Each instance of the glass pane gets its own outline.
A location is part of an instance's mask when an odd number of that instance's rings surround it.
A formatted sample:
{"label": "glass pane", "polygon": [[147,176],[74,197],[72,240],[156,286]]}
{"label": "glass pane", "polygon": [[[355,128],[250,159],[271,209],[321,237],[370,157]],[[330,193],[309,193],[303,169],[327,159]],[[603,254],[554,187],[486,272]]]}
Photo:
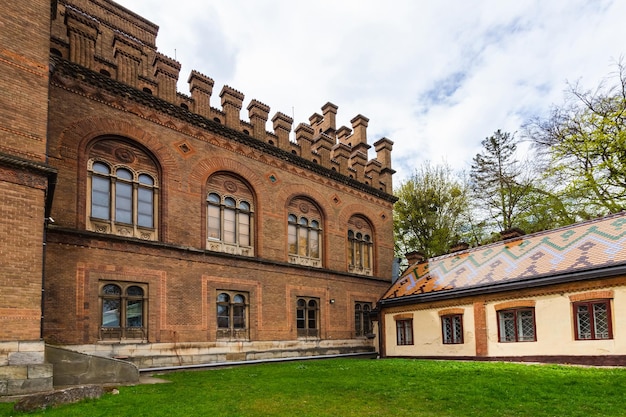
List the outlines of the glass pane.
{"label": "glass pane", "polygon": [[304,217],[299,220],[299,224],[303,226],[308,226],[308,220]]}
{"label": "glass pane", "polygon": [[226,293],[220,293],[218,296],[217,301],[221,303],[228,303],[230,300],[230,296]]}
{"label": "glass pane", "polygon": [[535,340],[534,315],[532,310],[523,310],[518,312],[518,321],[519,341],[531,341]]}
{"label": "glass pane", "polygon": [[363,247],[363,258],[364,264],[363,266],[368,269],[371,268],[371,260],[372,248],[371,244],[365,244]]}
{"label": "glass pane", "polygon": [[116,170],[116,176],[119,178],[130,180],[134,179],[132,174],[129,170],[121,168]]}
{"label": "glass pane", "polygon": [[128,296],[141,297],[143,297],[144,292],[142,288],[138,286],[130,286],[127,290],[126,292]]}
{"label": "glass pane", "polygon": [[354,232],[351,230],[349,230],[348,233],[348,237],[349,239],[353,239],[354,237]]}
{"label": "glass pane", "polygon": [[362,320],[362,313],[360,309],[360,307],[357,303],[357,305],[355,308],[355,332],[357,336],[359,336],[363,335],[362,324],[361,326]]}
{"label": "glass pane", "polygon": [[218,305],[217,308],[217,314],[218,328],[229,328],[229,306],[225,305]]}
{"label": "glass pane", "polygon": [[149,185],[151,186],[154,185],[154,181],[152,177],[146,174],[140,174],[138,178],[140,184]]}
{"label": "glass pane", "polygon": [[220,204],[221,200],[219,195],[214,193],[210,193],[207,200],[211,203],[218,204]]}
{"label": "glass pane", "polygon": [[103,287],[102,292],[103,294],[108,295],[121,295],[121,290],[119,286],[112,284],[108,284]]}
{"label": "glass pane", "polygon": [[319,222],[315,220],[314,220],[312,221],[311,222],[311,227],[315,229],[319,229]]}
{"label": "glass pane", "polygon": [[362,260],[362,243],[358,241],[356,241],[354,246],[354,251],[355,251],[354,255],[355,261],[355,265],[359,268],[363,267]]}
{"label": "glass pane", "polygon": [[126,324],[127,327],[142,327],[143,319],[143,300],[127,300],[126,317],[127,317]]}
{"label": "glass pane", "polygon": [[208,205],[208,239],[221,239],[220,228],[220,207],[218,206]]}
{"label": "glass pane", "polygon": [[462,327],[462,320],[460,316],[455,316],[453,319],[453,342],[455,343],[459,343],[463,340]]}
{"label": "glass pane", "polygon": [[288,241],[289,253],[292,254],[297,254],[297,243],[296,230],[296,226],[289,223],[288,228]]}
{"label": "glass pane", "polygon": [[317,307],[317,302],[314,300],[310,300],[308,303],[308,307],[311,309],[316,309]]}
{"label": "glass pane", "polygon": [[229,197],[224,200],[224,204],[228,207],[236,207],[236,202],[233,198]]}
{"label": "glass pane", "polygon": [[356,235],[356,239],[358,240],[362,240],[362,236],[363,237],[361,233],[357,233]]}
{"label": "glass pane", "polygon": [[224,236],[223,240],[227,243],[236,243],[235,235],[236,229],[235,218],[236,212],[232,209],[224,209]]}
{"label": "glass pane", "polygon": [[141,187],[138,190],[138,225],[144,227],[153,228],[153,190]]}
{"label": "glass pane", "polygon": [[314,310],[308,310],[307,312],[308,324],[308,328],[311,329],[315,329],[317,328],[316,323],[316,311]]}
{"label": "glass pane", "polygon": [[300,329],[304,329],[306,324],[305,317],[305,310],[300,308],[298,308],[297,313],[297,328]]}
{"label": "glass pane", "polygon": [[92,176],[92,195],[91,216],[95,218],[104,219],[108,220],[110,215],[110,182],[109,178],[104,178],[96,176]]}
{"label": "glass pane", "polygon": [[241,304],[245,303],[245,299],[243,295],[237,294],[233,299],[233,303],[240,304]]}
{"label": "glass pane", "polygon": [[319,232],[316,230],[311,230],[310,233],[310,247],[309,256],[313,258],[320,258],[319,243]]}
{"label": "glass pane", "polygon": [[304,308],[306,305],[306,303],[304,299],[298,299],[297,304],[298,308]]}
{"label": "glass pane", "polygon": [[453,336],[452,331],[451,318],[449,317],[442,317],[442,330],[444,341],[445,344],[449,344],[452,343],[452,338]]}
{"label": "glass pane", "polygon": [[240,212],[238,217],[239,219],[239,244],[243,246],[250,246],[250,213],[242,213]]}
{"label": "glass pane", "polygon": [[594,317],[594,321],[595,339],[609,339],[609,330],[608,313],[607,304],[603,303],[593,304]]}
{"label": "glass pane", "polygon": [[110,170],[108,166],[106,164],[99,162],[97,162],[93,164],[92,168],[94,172],[105,174],[110,174]]}
{"label": "glass pane", "polygon": [[115,203],[116,207],[116,222],[120,222],[130,224],[132,224],[132,185],[128,183],[120,182],[118,181],[116,184],[116,199]]}
{"label": "glass pane", "polygon": [[307,256],[308,244],[308,231],[305,227],[300,227],[298,230],[298,255],[303,256]]}
{"label": "glass pane", "polygon": [[246,328],[245,323],[245,307],[240,305],[236,305],[238,306],[233,306],[233,328],[240,329]]}
{"label": "glass pane", "polygon": [[513,312],[499,312],[500,324],[500,332],[501,342],[510,342],[516,340],[515,327],[515,316]]}
{"label": "glass pane", "polygon": [[102,326],[107,327],[120,327],[120,299],[103,299],[102,322]]}
{"label": "glass pane", "polygon": [[240,201],[239,209],[245,211],[250,211],[250,204],[248,202],[242,201],[241,203]]}
{"label": "glass pane", "polygon": [[591,339],[591,322],[589,310],[588,305],[578,305],[577,308],[577,325],[578,335],[579,339]]}
{"label": "glass pane", "polygon": [[295,215],[291,214],[288,217],[288,221],[292,223],[297,223],[297,217]]}

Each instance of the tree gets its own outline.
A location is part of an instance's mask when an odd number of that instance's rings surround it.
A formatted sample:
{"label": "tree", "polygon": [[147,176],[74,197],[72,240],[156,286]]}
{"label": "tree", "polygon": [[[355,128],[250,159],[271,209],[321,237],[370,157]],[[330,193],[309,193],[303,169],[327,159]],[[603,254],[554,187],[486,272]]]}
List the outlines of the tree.
{"label": "tree", "polygon": [[445,253],[463,237],[465,224],[464,219],[468,211],[468,187],[459,179],[454,177],[451,169],[446,165],[434,166],[427,162],[414,172],[412,176],[400,185],[396,192],[398,199],[394,211],[394,230],[396,238],[396,251],[399,256],[411,251],[418,250],[428,257]]}
{"label": "tree", "polygon": [[547,155],[549,164],[547,171],[556,189],[567,203],[569,210],[578,220],[604,214],[617,212],[626,208],[626,68],[621,61],[612,77],[617,81],[610,85],[611,78],[604,79],[594,91],[582,89],[578,83],[569,86],[564,104],[553,108],[548,119],[534,119],[525,125],[526,134],[534,143],[539,153]]}
{"label": "tree", "polygon": [[517,227],[516,221],[520,215],[527,207],[528,201],[527,197],[533,188],[532,180],[521,164],[516,159],[517,142],[513,134],[498,130],[491,136],[482,140],[483,152],[476,155],[473,159],[470,175],[473,198],[480,203],[492,225],[502,231]]}

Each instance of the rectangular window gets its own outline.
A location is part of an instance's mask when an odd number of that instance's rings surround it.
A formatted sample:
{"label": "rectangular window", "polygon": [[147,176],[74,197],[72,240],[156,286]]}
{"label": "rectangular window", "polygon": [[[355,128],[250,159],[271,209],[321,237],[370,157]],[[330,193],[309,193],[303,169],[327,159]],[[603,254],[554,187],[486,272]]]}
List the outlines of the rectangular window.
{"label": "rectangular window", "polygon": [[250,213],[239,213],[239,244],[243,246],[250,246]]}
{"label": "rectangular window", "polygon": [[154,195],[152,189],[142,188],[138,188],[138,204],[137,208],[138,214],[137,224],[142,227],[153,228],[153,206],[154,208],[153,199]]}
{"label": "rectangular window", "polygon": [[128,224],[132,224],[132,185],[128,183],[124,183],[118,181],[115,186],[116,194],[115,208],[116,216],[115,221]]}
{"label": "rectangular window", "polygon": [[297,228],[294,224],[289,224],[288,227],[288,239],[289,253],[292,254],[297,254]]}
{"label": "rectangular window", "polygon": [[441,317],[442,325],[443,344],[463,344],[463,335],[462,314],[457,314],[455,315],[447,315]]}
{"label": "rectangular window", "polygon": [[91,216],[95,218],[109,220],[110,212],[110,179],[99,177],[94,175],[92,178],[92,202]]}
{"label": "rectangular window", "polygon": [[220,232],[221,228],[220,221],[220,206],[208,205],[208,239],[221,239],[221,235]]}
{"label": "rectangular window", "polygon": [[412,327],[413,319],[408,319],[404,320],[396,320],[397,340],[397,345],[413,345],[413,325]]}
{"label": "rectangular window", "polygon": [[592,340],[613,339],[612,332],[610,309],[610,300],[602,300],[600,301],[579,302],[573,304],[575,322],[576,340]]}
{"label": "rectangular window", "polygon": [[536,341],[535,325],[534,312],[534,308],[525,308],[523,309],[508,310],[498,311],[499,342],[513,342]]}
{"label": "rectangular window", "polygon": [[224,242],[229,243],[236,243],[236,214],[235,210],[225,208],[223,214],[224,212]]}

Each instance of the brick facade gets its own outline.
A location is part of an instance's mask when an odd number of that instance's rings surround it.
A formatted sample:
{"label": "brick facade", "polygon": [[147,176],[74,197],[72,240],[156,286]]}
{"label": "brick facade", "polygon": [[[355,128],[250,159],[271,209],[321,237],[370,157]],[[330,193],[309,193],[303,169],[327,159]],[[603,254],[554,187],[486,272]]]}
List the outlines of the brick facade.
{"label": "brick facade", "polygon": [[[246,106],[248,120],[243,120],[244,94],[226,85],[219,94],[221,109],[211,102],[214,80],[194,70],[189,77],[190,96],[175,91],[181,64],[155,51],[157,26],[108,0],[60,0],[52,21],[50,47],[51,72],[47,134],[47,163],[58,173],[51,215],[56,221],[46,228],[46,241],[43,335],[46,341],[87,353],[124,358],[144,367],[335,353],[372,352],[373,340],[355,333],[355,303],[371,303],[372,308],[392,280],[393,242],[391,140],[383,137],[370,146],[366,132],[368,119],[360,114],[350,120],[351,127],[336,127],[338,107],[328,102],[305,123],[295,125],[291,117],[279,112],[270,117],[270,107],[254,99]],[[111,191],[123,188],[124,181],[97,170],[119,171],[148,176],[153,182],[144,198],[151,199],[149,227],[117,221],[117,208],[100,217],[94,211],[102,196],[94,193],[94,182],[105,178]],[[244,215],[250,225],[250,244],[234,244],[210,236],[209,194],[213,192],[225,199],[243,200],[252,208]],[[245,302],[245,337],[230,339],[218,331],[218,295],[223,292],[244,294]],[[143,295],[138,305],[106,297],[110,288],[132,288]],[[134,217],[138,215],[140,181],[128,187]],[[317,304],[300,322],[299,297]],[[137,305],[141,306],[141,327],[118,330],[138,314]],[[116,325],[104,326],[111,314],[118,314]],[[305,232],[307,250],[291,248],[301,243]],[[369,256],[363,265],[353,265],[361,256]],[[107,194],[117,205],[117,190]],[[289,223],[292,213],[298,214],[298,223]],[[349,230],[362,240],[349,241]],[[313,313],[315,328],[309,330],[310,321]],[[306,337],[299,326],[308,327]],[[367,156],[373,146],[374,158]]]}

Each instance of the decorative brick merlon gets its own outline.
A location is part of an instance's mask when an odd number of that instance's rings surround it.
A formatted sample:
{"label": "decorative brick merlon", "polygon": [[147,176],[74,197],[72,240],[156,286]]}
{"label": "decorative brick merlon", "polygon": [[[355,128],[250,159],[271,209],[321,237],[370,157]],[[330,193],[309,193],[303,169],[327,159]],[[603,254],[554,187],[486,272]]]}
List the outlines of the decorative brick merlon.
{"label": "decorative brick merlon", "polygon": [[247,109],[249,113],[249,118],[257,117],[263,119],[261,120],[267,121],[269,115],[270,107],[263,103],[255,99],[253,99],[248,106]]}
{"label": "decorative brick merlon", "polygon": [[299,146],[301,151],[300,155],[304,158],[309,158],[311,154],[311,148],[314,132],[313,128],[309,125],[304,123],[300,123],[295,129],[296,137],[296,141]]}
{"label": "decorative brick merlon", "polygon": [[336,117],[338,106],[328,101],[322,108],[323,116],[320,127],[323,133],[325,133],[331,136],[334,136],[336,127]]}
{"label": "decorative brick merlon", "polygon": [[345,126],[341,126],[337,131],[337,138],[340,143],[347,144],[346,140],[352,133],[352,129],[349,128]]}
{"label": "decorative brick merlon", "polygon": [[359,144],[367,144],[367,136],[366,132],[368,125],[369,119],[361,115],[357,115],[350,121],[354,132],[351,138],[352,146],[355,147]]}
{"label": "decorative brick merlon", "polygon": [[387,138],[383,137],[373,144],[374,145],[377,155],[376,159],[381,163],[383,170],[388,169],[386,170],[391,170],[391,153],[393,146],[393,142]]}
{"label": "decorative brick merlon", "polygon": [[278,147],[285,150],[289,150],[289,134],[291,130],[293,122],[292,118],[278,111],[272,118],[274,132],[278,139]]}
{"label": "decorative brick merlon", "polygon": [[225,114],[225,125],[238,130],[240,123],[240,113],[243,103],[244,95],[240,92],[230,87],[225,85],[222,89],[220,93],[222,108]]}
{"label": "decorative brick merlon", "polygon": [[193,97],[193,93],[197,90],[210,96],[212,94],[214,83],[213,79],[199,72],[192,70],[190,75],[188,81],[190,87],[190,91]]}
{"label": "decorative brick merlon", "polygon": [[158,52],[157,52],[154,60],[153,65],[155,69],[155,75],[163,74],[172,78],[178,79],[179,74],[181,66],[179,62],[164,55]]}

